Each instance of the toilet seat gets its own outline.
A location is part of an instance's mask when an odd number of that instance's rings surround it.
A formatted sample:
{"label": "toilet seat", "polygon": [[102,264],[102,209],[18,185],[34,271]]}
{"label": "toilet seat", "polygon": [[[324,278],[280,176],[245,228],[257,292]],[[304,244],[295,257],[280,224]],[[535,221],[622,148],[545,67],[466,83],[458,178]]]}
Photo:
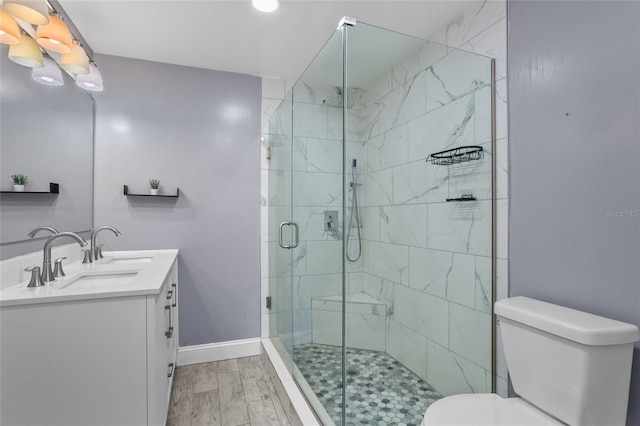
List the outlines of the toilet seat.
{"label": "toilet seat", "polygon": [[547,425],[559,426],[563,424],[535,408],[520,398],[502,398],[495,394],[466,394],[446,397],[433,403],[426,411],[421,426],[461,426],[465,425],[474,426],[536,426]]}

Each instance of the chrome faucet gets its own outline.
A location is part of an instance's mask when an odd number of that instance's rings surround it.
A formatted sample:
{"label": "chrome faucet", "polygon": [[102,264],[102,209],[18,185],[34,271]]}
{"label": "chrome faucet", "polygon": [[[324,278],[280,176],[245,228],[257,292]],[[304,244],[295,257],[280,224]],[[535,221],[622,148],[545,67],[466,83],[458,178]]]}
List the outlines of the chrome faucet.
{"label": "chrome faucet", "polygon": [[54,227],[46,226],[38,226],[30,231],[27,235],[28,237],[33,238],[34,238],[37,233],[42,230],[44,230],[48,231],[54,235],[60,233]]}
{"label": "chrome faucet", "polygon": [[94,259],[96,261],[103,256],[101,256],[101,250],[96,244],[96,238],[98,233],[103,230],[109,230],[117,236],[121,235],[120,231],[116,228],[111,226],[102,226],[93,230],[91,236],[91,243],[90,250],[89,263],[93,262]]}
{"label": "chrome faucet", "polygon": [[62,237],[69,237],[74,239],[83,247],[88,244],[86,240],[77,234],[73,232],[61,232],[54,235],[50,236],[47,240],[44,245],[43,254],[43,258],[42,281],[46,283],[47,282],[55,281],[54,273],[53,272],[51,262],[51,255],[52,245],[55,240]]}

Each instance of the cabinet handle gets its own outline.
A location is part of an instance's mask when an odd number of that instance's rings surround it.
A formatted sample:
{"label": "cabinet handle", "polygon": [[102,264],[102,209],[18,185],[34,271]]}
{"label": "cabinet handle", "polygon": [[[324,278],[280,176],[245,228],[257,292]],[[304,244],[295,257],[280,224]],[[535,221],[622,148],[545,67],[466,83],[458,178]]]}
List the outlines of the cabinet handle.
{"label": "cabinet handle", "polygon": [[171,300],[173,296],[173,290],[169,290],[167,293],[166,299],[169,300]]}
{"label": "cabinet handle", "polygon": [[177,285],[176,283],[172,283],[172,293],[173,291],[174,300],[172,304],[172,307],[176,307],[177,305]]}
{"label": "cabinet handle", "polygon": [[166,332],[165,331],[165,335],[167,338],[171,338],[173,334],[173,329],[172,320],[171,307],[170,305],[166,305],[165,308],[169,313],[169,326]]}
{"label": "cabinet handle", "polygon": [[169,367],[169,371],[167,377],[170,378],[172,377],[174,370],[174,363],[171,363],[167,366]]}

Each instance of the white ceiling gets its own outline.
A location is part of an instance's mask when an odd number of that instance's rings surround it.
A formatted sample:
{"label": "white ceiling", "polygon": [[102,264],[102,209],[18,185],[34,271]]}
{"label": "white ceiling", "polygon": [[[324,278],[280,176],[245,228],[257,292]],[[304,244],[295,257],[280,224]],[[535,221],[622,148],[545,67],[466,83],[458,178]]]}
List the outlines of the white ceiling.
{"label": "white ceiling", "polygon": [[348,1],[281,0],[280,8],[274,13],[267,14],[254,10],[249,0],[58,0],[94,51],[100,53],[196,67],[296,80],[332,34],[343,16],[351,16],[359,21],[422,38],[428,37],[477,0],[369,1],[364,0]]}

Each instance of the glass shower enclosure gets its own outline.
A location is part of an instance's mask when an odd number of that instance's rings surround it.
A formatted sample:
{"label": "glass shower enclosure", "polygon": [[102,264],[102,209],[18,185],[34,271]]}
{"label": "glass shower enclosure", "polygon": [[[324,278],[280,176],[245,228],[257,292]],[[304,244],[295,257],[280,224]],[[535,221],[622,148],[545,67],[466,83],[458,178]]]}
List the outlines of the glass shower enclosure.
{"label": "glass shower enclosure", "polygon": [[269,260],[270,338],[323,424],[419,424],[427,407],[440,397],[461,393],[493,391],[493,254],[494,190],[492,101],[493,64],[492,59],[347,19],[331,37],[270,118],[267,142],[271,150],[268,172]]}

